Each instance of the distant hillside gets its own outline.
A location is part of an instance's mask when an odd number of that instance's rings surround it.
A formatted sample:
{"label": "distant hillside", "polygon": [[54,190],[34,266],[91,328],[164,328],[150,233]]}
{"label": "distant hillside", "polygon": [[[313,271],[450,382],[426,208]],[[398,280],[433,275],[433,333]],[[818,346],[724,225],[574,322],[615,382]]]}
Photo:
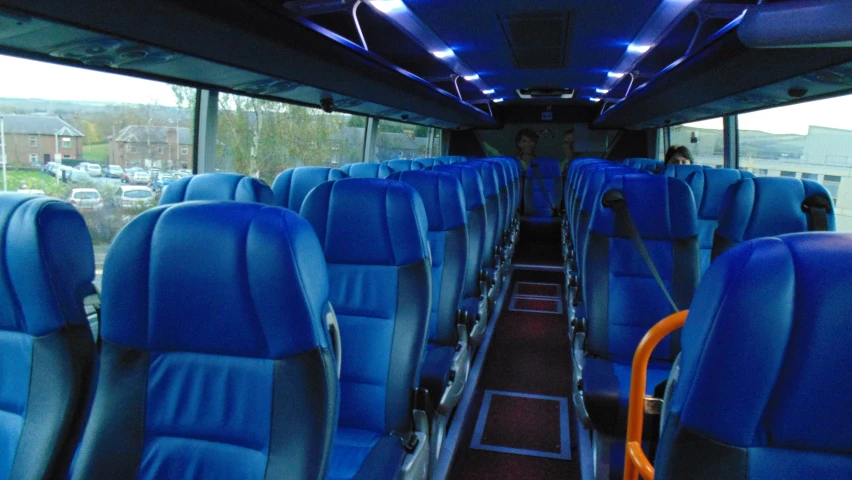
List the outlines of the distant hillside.
{"label": "distant hillside", "polygon": [[[739,130],[739,151],[740,157],[768,158],[779,158],[783,155],[795,158],[801,157],[804,153],[806,135],[786,134],[775,134],[754,130]],[[723,151],[723,132],[717,129],[697,128],[685,126],[677,126],[672,129],[672,145],[685,145],[695,153],[711,155],[721,155]],[[699,140],[698,144],[691,143],[690,138],[693,133]]]}
{"label": "distant hillside", "polygon": [[[142,106],[142,104],[111,102],[77,101],[38,99],[4,98],[0,97],[0,113],[11,113],[26,114],[41,113],[53,115],[66,115],[96,113],[102,112],[106,109],[118,107],[133,108]],[[180,112],[177,107],[158,106],[157,108],[168,114]]]}

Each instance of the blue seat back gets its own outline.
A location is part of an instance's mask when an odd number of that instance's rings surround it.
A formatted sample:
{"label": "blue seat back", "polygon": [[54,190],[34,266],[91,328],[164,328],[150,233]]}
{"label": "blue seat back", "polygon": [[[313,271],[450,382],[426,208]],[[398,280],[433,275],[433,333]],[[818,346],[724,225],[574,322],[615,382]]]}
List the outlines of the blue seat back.
{"label": "blue seat back", "polygon": [[[638,173],[635,170],[615,164],[609,163],[595,163],[587,166],[580,172],[576,178],[577,186],[574,193],[574,198],[570,202],[571,208],[569,216],[572,222],[571,225],[572,236],[576,238],[579,223],[582,204],[588,190],[588,184],[594,173],[604,169],[618,168],[625,173]],[[604,185],[597,185],[600,188]]]}
{"label": "blue seat back", "polygon": [[347,177],[341,170],[324,167],[299,167],[286,170],[280,173],[273,183],[272,188],[274,195],[274,204],[298,212],[307,194],[318,185],[327,181],[335,181]]}
{"label": "blue seat back", "polygon": [[582,187],[580,203],[577,209],[575,229],[573,234],[575,249],[577,253],[577,264],[582,278],[583,273],[582,269],[583,265],[582,260],[585,254],[584,247],[589,231],[592,214],[597,206],[601,201],[601,195],[605,186],[618,176],[634,174],[642,174],[635,170],[627,167],[605,165],[600,168],[590,170]]}
{"label": "blue seat back", "polygon": [[412,160],[397,159],[395,160],[391,160],[381,163],[387,166],[393,172],[399,172],[415,170],[422,170],[424,166],[420,163],[416,162]]}
{"label": "blue seat back", "polygon": [[550,218],[554,216],[553,208],[559,208],[562,204],[562,176],[559,161],[553,158],[535,158],[526,170],[524,184],[524,212],[526,216],[536,218]]}
{"label": "blue seat back", "polygon": [[439,157],[432,157],[430,158],[419,158],[414,160],[413,163],[419,165],[420,169],[430,168],[436,165],[441,165],[445,162]]}
{"label": "blue seat back", "polygon": [[501,234],[507,230],[511,216],[511,205],[513,201],[511,197],[510,182],[511,184],[509,167],[500,160],[490,159],[483,159],[483,161],[492,164],[496,174],[499,194],[500,210],[501,214],[499,220],[499,224],[498,229]]}
{"label": "blue seat back", "polygon": [[[604,205],[607,198],[620,192],[656,268],[678,307],[688,308],[700,275],[695,202],[689,188],[682,180],[658,175],[631,174],[617,176],[603,187],[599,202],[594,207],[585,248],[582,286],[587,316],[586,350],[594,355],[629,364],[640,340],[653,325],[672,312],[672,308],[647,267],[623,224],[618,221],[614,209]],[[680,349],[676,333],[660,343],[651,358],[672,361]]]}
{"label": "blue seat back", "polygon": [[658,480],[684,478],[705,479],[718,478],[760,480],[782,478],[852,478],[852,416],[845,414],[852,409],[852,393],[847,377],[852,335],[848,320],[852,314],[848,288],[852,281],[852,236],[847,234],[811,232],[756,239],[739,244],[717,259],[706,273],[692,303],[681,337],[683,346],[679,377],[673,390],[655,464]]}
{"label": "blue seat back", "polygon": [[83,218],[71,204],[47,197],[16,194],[0,194],[0,239],[3,273],[0,277],[0,378],[0,478],[51,478],[61,476],[86,401],[95,353],[95,347],[82,300],[94,291],[94,257],[91,238]]}
{"label": "blue seat back", "polygon": [[818,202],[827,208],[827,226],[830,231],[835,230],[834,208],[830,196],[825,187],[815,181],[783,177],[760,177],[744,179],[732,185],[725,192],[711,253],[713,259],[737,243],[751,239],[789,233],[804,232],[815,229],[807,211],[811,203]]}
{"label": "blue seat back", "polygon": [[109,251],[103,278],[102,343],[97,388],[72,478],[159,478],[172,476],[250,478],[324,478],[337,417],[338,381],[325,318],[328,308],[328,280],[320,245],[309,224],[291,210],[251,203],[219,202],[196,202],[152,209],[138,216],[119,233]]}
{"label": "blue seat back", "polygon": [[300,214],[313,225],[324,251],[330,279],[330,299],[338,318],[342,341],[341,404],[339,428],[359,429],[384,434],[410,432],[412,389],[416,387],[426,344],[430,307],[430,264],[427,240],[427,220],[423,203],[416,191],[405,183],[387,180],[351,178],[321,185],[308,194]]}
{"label": "blue seat back", "polygon": [[569,165],[566,174],[566,178],[564,187],[563,200],[567,214],[571,217],[572,213],[572,202],[574,201],[580,176],[585,168],[593,164],[603,163],[607,161],[594,158],[579,158],[573,160]]}
{"label": "blue seat back", "polygon": [[173,204],[188,201],[222,201],[227,200],[268,204],[274,204],[274,195],[270,187],[263,181],[246,175],[231,173],[205,173],[180,179],[167,187],[160,198],[159,205]]}
{"label": "blue seat back", "polygon": [[467,161],[466,157],[457,155],[449,155],[447,156],[443,156],[435,157],[440,159],[445,165],[465,162]]}
{"label": "blue seat back", "polygon": [[694,164],[682,165],[671,164],[665,166],[663,173],[664,175],[680,179],[685,181],[689,175],[695,172],[700,171],[705,169],[705,167],[701,165],[692,165]]}
{"label": "blue seat back", "polygon": [[[490,161],[501,166],[503,172],[505,184],[506,200],[501,203],[501,208],[505,206],[503,222],[504,229],[508,229],[517,210],[520,200],[519,195],[520,186],[519,173],[520,169],[518,161],[511,157],[488,157],[483,161]],[[503,189],[501,187],[501,194]]]}
{"label": "blue seat back", "polygon": [[351,178],[360,178],[383,179],[390,175],[391,171],[387,165],[376,163],[351,163],[353,164],[342,165],[341,170]]}
{"label": "blue seat back", "polygon": [[487,224],[482,179],[477,170],[472,168],[468,168],[463,165],[454,164],[433,167],[434,171],[452,174],[460,181],[464,194],[467,213],[468,247],[467,265],[465,269],[465,276],[463,293],[464,297],[478,296],[480,286],[479,281],[482,268],[483,248],[485,244],[485,237],[487,230]]}
{"label": "blue seat back", "polygon": [[429,323],[429,341],[439,345],[453,345],[456,341],[456,314],[461,299],[468,254],[467,212],[464,193],[457,177],[449,173],[430,171],[411,171],[392,174],[390,178],[406,183],[417,191],[424,204],[428,223],[428,239],[431,255],[432,296]]}
{"label": "blue seat back", "polygon": [[473,169],[480,175],[483,186],[483,192],[485,197],[486,223],[487,230],[483,250],[483,255],[482,262],[483,268],[490,268],[495,267],[495,261],[494,256],[495,248],[500,242],[500,220],[502,212],[500,208],[499,191],[496,169],[492,163],[481,161],[470,161],[464,164],[464,167]]}
{"label": "blue seat back", "polygon": [[622,165],[628,166],[649,171],[653,173],[661,173],[665,168],[664,162],[660,160],[645,158],[628,158],[623,160]]}
{"label": "blue seat back", "polygon": [[754,178],[753,174],[745,171],[733,169],[705,169],[701,168],[687,175],[686,181],[692,191],[696,202],[698,215],[698,235],[700,248],[701,268],[702,272],[709,268],[714,234],[718,223],[722,201],[726,190],[733,184],[744,178]]}

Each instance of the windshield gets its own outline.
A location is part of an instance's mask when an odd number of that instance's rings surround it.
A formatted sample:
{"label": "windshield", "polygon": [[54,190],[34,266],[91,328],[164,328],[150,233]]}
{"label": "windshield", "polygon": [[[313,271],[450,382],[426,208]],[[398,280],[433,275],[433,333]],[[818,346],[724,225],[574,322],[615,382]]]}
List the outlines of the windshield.
{"label": "windshield", "polygon": [[90,192],[86,191],[88,192],[77,192],[73,195],[75,199],[88,200],[95,200],[100,198],[98,192]]}

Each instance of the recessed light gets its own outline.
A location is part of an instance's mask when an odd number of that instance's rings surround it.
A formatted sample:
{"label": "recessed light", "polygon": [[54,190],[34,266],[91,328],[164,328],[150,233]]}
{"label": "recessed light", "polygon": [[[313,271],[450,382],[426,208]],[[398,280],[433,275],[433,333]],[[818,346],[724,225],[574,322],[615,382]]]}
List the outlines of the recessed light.
{"label": "recessed light", "polygon": [[399,0],[369,0],[371,5],[378,10],[384,13],[389,13],[393,11],[404,7],[403,1]]}
{"label": "recessed light", "polygon": [[502,98],[496,98],[492,100],[494,101],[492,102],[498,103],[503,102],[504,99]]}
{"label": "recessed light", "polygon": [[436,57],[440,59],[446,58],[454,55],[454,52],[450,49],[444,49],[446,50],[433,51],[432,54]]}
{"label": "recessed light", "polygon": [[608,72],[607,75],[608,77],[613,78],[622,78],[624,75],[624,73],[610,72]]}
{"label": "recessed light", "polygon": [[490,95],[496,92],[495,91],[494,89],[485,89],[487,90],[482,90],[482,93],[486,95]]}
{"label": "recessed light", "polygon": [[590,97],[589,100],[593,102],[599,102],[601,99],[602,98]]}
{"label": "recessed light", "polygon": [[609,89],[606,89],[596,88],[596,92],[600,94],[605,94],[609,93]]}
{"label": "recessed light", "polygon": [[467,81],[473,81],[478,79],[481,77],[477,74],[473,74],[471,75],[467,75],[462,78]]}

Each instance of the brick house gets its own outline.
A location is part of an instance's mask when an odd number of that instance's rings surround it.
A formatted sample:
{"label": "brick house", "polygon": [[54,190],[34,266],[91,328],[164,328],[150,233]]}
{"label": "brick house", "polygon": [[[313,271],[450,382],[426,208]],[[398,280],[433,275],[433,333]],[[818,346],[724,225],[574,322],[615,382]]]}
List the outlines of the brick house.
{"label": "brick house", "polygon": [[4,122],[4,132],[8,161],[9,165],[25,166],[30,165],[44,164],[53,160],[56,153],[62,155],[63,159],[76,160],[81,158],[84,134],[79,131],[60,118],[52,116],[2,114]]}
{"label": "brick house", "polygon": [[115,164],[125,168],[137,166],[145,168],[162,168],[166,169],[191,168],[193,156],[193,141],[191,129],[184,127],[149,126],[139,125],[132,125],[124,128],[110,139],[110,164]]}

